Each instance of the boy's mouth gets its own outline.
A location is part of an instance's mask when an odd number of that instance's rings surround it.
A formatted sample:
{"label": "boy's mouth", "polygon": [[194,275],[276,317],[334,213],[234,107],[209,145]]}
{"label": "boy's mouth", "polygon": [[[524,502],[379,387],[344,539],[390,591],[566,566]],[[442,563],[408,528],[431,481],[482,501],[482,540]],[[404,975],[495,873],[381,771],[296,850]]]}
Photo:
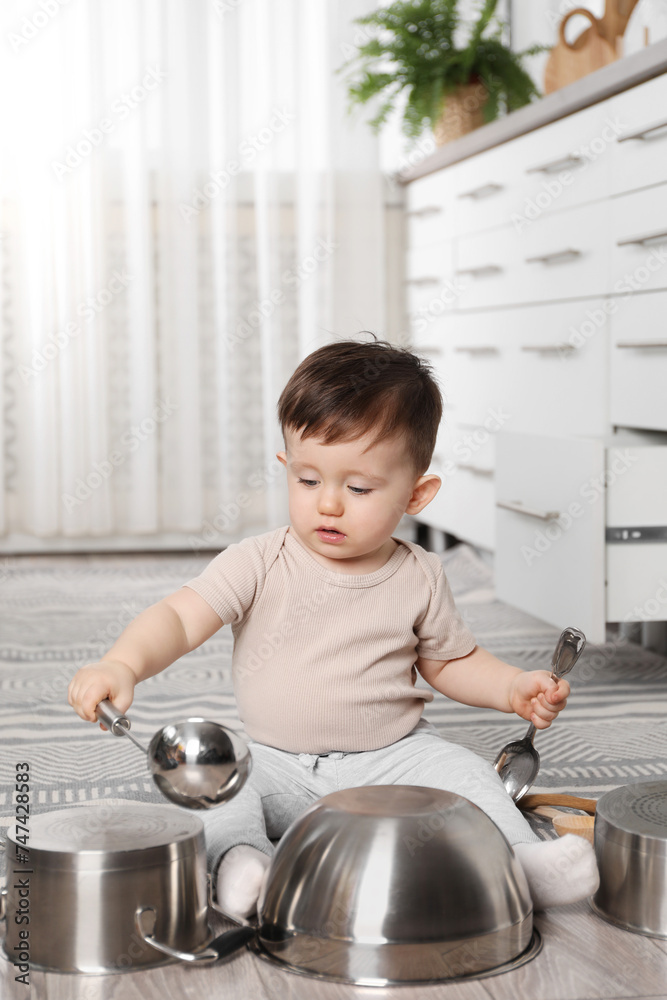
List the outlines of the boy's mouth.
{"label": "boy's mouth", "polygon": [[316,531],[320,538],[327,541],[342,541],[346,536],[341,532],[333,528],[328,528],[324,526],[320,526]]}

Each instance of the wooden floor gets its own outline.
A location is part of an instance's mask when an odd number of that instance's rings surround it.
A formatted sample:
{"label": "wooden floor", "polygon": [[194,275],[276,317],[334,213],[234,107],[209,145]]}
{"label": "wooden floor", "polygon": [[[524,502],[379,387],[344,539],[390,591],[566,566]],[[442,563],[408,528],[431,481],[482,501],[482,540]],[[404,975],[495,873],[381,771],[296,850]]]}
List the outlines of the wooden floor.
{"label": "wooden floor", "polygon": [[[30,989],[14,982],[14,966],[0,959],[0,997],[4,1000],[164,1000],[206,1000],[219,997],[228,1000],[338,1000],[386,998],[393,1000],[520,1000],[576,1000],[624,998],[667,998],[667,941],[632,934],[607,924],[593,914],[585,902],[536,914],[535,923],[543,936],[543,950],[533,961],[514,971],[478,981],[434,986],[381,988],[344,986],[295,975],[277,969],[245,950],[219,964],[199,969],[184,965],[171,965],[148,971],[99,977],[30,972]],[[216,916],[211,925],[216,932],[226,927]]]}

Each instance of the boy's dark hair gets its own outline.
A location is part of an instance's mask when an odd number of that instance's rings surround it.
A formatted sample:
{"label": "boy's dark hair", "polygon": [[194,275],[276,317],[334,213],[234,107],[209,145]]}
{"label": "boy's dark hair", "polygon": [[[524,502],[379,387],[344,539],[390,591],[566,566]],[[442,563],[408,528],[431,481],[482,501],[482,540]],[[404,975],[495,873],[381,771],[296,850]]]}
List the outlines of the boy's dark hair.
{"label": "boy's dark hair", "polygon": [[301,431],[304,438],[318,436],[325,444],[355,440],[367,433],[374,433],[373,444],[395,435],[402,437],[406,452],[417,476],[422,475],[430,464],[442,415],[442,396],[429,363],[409,350],[375,338],[374,342],[347,340],[327,344],[306,357],[291,376],[278,401],[278,416],[282,430]]}

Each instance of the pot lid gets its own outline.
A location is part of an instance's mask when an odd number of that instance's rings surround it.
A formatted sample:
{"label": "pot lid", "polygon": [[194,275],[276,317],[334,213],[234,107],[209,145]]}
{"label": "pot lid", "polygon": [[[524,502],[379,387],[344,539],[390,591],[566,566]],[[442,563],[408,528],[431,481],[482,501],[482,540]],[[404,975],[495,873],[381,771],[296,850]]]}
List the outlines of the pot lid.
{"label": "pot lid", "polygon": [[[28,847],[31,864],[40,864],[40,858],[48,867],[86,869],[131,868],[167,862],[193,853],[204,842],[203,823],[199,818],[173,806],[145,804],[109,805],[100,804],[35,814],[30,816]],[[17,843],[16,827],[10,827],[7,836],[10,841]]]}
{"label": "pot lid", "polygon": [[600,834],[611,840],[628,844],[632,842],[633,848],[637,850],[659,850],[661,854],[667,852],[667,780],[662,779],[637,783],[620,787],[608,792],[599,799],[596,810],[596,823]]}

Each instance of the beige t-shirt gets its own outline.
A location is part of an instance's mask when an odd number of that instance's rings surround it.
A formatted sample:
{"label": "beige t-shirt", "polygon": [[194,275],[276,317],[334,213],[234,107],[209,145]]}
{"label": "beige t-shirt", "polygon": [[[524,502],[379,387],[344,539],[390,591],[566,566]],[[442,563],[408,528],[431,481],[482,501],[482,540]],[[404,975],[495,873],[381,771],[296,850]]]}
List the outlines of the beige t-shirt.
{"label": "beige t-shirt", "polygon": [[251,739],[291,752],[315,753],[372,750],[394,743],[411,731],[420,719],[425,702],[433,700],[433,691],[415,688],[417,656],[446,660],[463,656],[475,649],[475,639],[458,614],[439,556],[402,539],[385,565],[375,572],[355,576],[330,570],[317,561],[286,526],[230,545],[211,561],[201,575],[184,584],[199,593],[234,632],[233,685],[241,720]]}

